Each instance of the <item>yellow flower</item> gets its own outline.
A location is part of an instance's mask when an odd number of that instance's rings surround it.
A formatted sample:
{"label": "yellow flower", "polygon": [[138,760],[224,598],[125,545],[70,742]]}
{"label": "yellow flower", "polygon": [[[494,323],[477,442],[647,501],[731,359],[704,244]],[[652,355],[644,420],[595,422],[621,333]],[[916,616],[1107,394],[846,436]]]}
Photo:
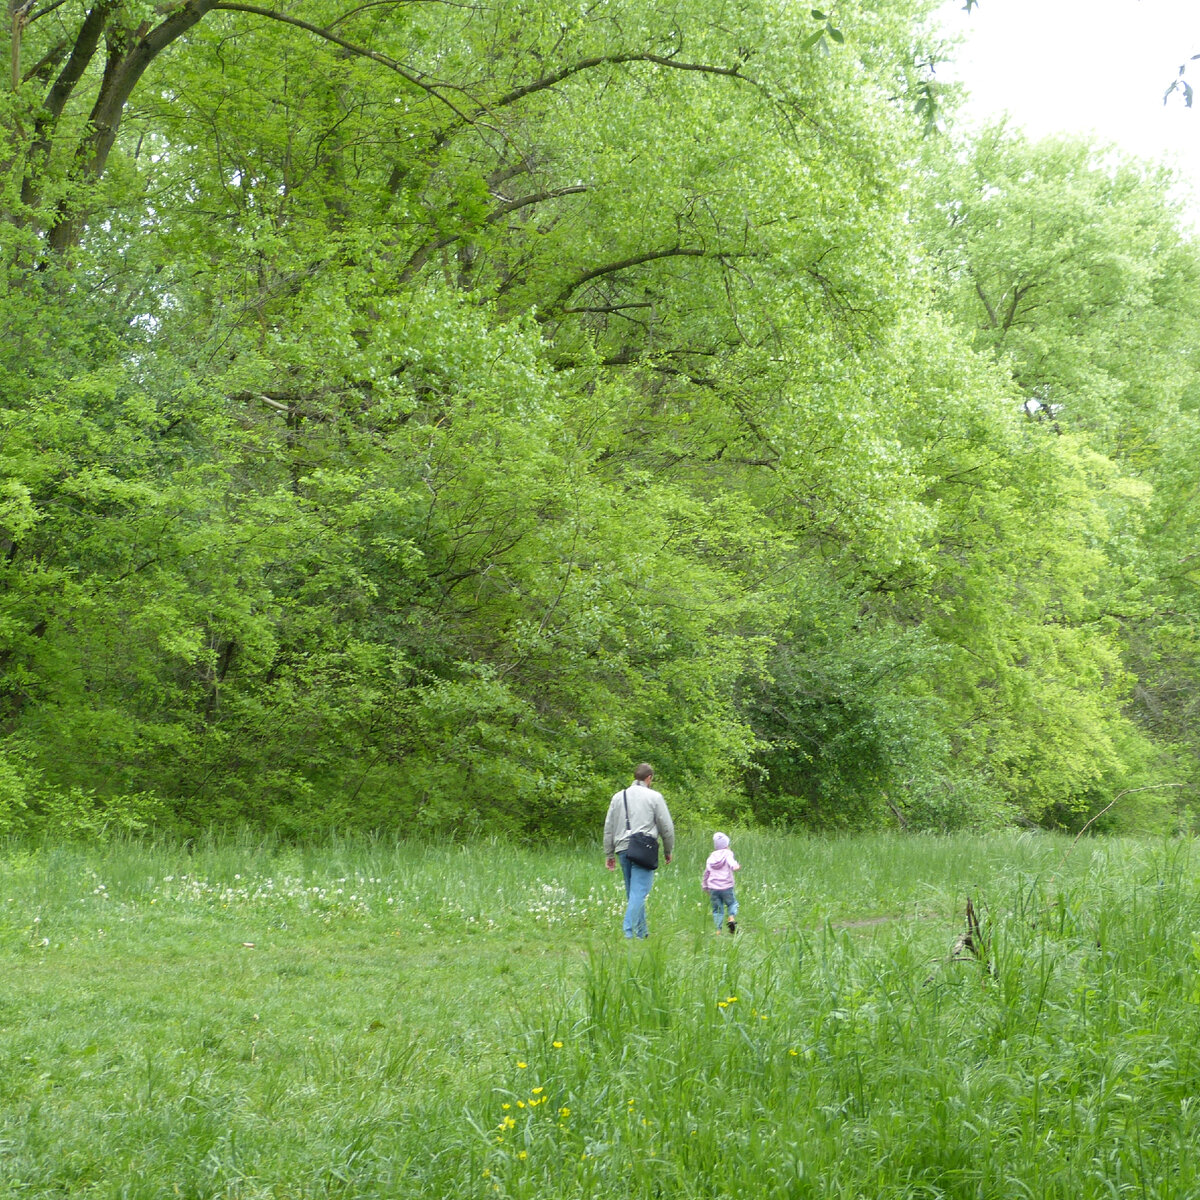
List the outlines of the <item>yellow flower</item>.
{"label": "yellow flower", "polygon": [[789,1056],[798,1056],[798,1051],[793,1048],[789,1050]]}
{"label": "yellow flower", "polygon": [[559,1116],[564,1118],[568,1117],[571,1113],[570,1108],[565,1106],[559,1109]]}
{"label": "yellow flower", "polygon": [[511,1103],[505,1102],[501,1104],[502,1110],[507,1110],[511,1108]]}
{"label": "yellow flower", "polygon": [[527,1067],[527,1063],[523,1061],[517,1061],[517,1067],[520,1069],[524,1069]]}
{"label": "yellow flower", "polygon": [[563,1047],[563,1043],[560,1041],[554,1041],[552,1044],[553,1048],[559,1049]]}
{"label": "yellow flower", "polygon": [[539,1086],[532,1089],[532,1095],[540,1095],[544,1091],[543,1087]]}
{"label": "yellow flower", "polygon": [[725,1001],[719,1001],[717,1006],[723,1009],[728,1007],[728,1003]]}
{"label": "yellow flower", "polygon": [[524,1161],[527,1157],[527,1153],[524,1149],[518,1152],[517,1158]]}
{"label": "yellow flower", "polygon": [[525,1108],[525,1102],[518,1100],[517,1103],[518,1108]]}

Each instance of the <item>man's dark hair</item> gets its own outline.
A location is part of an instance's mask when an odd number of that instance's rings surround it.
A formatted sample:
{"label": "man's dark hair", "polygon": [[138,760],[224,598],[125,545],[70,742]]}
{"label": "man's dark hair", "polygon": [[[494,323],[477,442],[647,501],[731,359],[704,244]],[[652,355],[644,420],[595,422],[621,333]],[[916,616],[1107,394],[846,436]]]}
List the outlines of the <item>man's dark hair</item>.
{"label": "man's dark hair", "polygon": [[651,765],[647,763],[642,763],[637,766],[634,773],[635,779],[638,781],[644,782],[653,775],[653,769]]}

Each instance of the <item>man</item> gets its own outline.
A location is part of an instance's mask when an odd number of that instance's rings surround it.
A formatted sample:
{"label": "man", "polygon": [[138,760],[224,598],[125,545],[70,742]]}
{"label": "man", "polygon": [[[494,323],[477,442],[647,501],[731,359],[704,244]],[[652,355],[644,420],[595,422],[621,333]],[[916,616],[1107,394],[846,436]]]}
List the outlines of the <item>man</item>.
{"label": "man", "polygon": [[661,840],[666,863],[671,863],[674,845],[673,823],[662,794],[650,787],[654,774],[651,765],[643,762],[635,770],[633,784],[613,795],[604,826],[604,848],[607,869],[613,870],[620,860],[627,897],[623,928],[625,938],[648,937],[645,903],[654,881],[654,872],[630,862],[625,852],[631,832],[643,832]]}

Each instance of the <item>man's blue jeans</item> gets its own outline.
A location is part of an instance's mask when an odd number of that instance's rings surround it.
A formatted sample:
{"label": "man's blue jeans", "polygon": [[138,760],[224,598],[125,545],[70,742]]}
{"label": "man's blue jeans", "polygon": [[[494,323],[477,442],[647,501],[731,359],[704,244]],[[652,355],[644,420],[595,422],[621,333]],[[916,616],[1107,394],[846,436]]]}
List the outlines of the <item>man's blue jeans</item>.
{"label": "man's blue jeans", "polygon": [[648,936],[645,906],[647,897],[652,887],[654,879],[654,872],[631,863],[623,850],[617,856],[624,878],[627,900],[623,929],[625,938],[644,938]]}

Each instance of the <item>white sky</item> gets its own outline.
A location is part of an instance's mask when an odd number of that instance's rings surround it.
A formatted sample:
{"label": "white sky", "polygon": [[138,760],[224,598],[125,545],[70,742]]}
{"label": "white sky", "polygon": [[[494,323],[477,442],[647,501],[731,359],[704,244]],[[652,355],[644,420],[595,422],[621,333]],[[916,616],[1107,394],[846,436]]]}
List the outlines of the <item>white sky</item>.
{"label": "white sky", "polygon": [[[1063,132],[1094,135],[1138,156],[1173,163],[1192,184],[1194,210],[1200,213],[1200,61],[1189,61],[1200,52],[1200,0],[982,0],[967,15],[963,0],[947,0],[941,12],[946,31],[966,35],[953,66],[939,68],[938,78],[961,80],[971,91],[968,112],[979,121],[1006,111],[1033,137]],[[1186,76],[1196,90],[1192,109],[1186,108],[1178,91],[1163,104],[1163,94],[1186,61]]]}

